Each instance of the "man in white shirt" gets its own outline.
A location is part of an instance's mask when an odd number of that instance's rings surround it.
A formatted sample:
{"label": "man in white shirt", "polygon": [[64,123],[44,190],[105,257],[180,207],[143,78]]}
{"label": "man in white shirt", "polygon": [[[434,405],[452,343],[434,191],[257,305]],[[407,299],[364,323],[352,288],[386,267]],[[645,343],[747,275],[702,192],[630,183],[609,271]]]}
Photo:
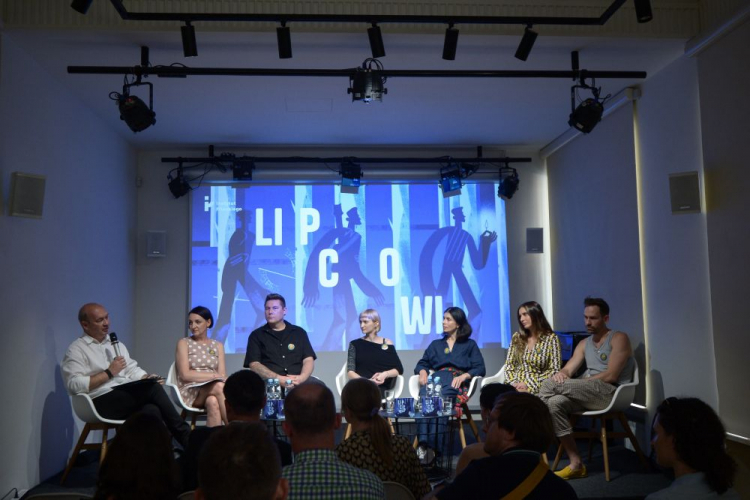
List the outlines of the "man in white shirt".
{"label": "man in white shirt", "polygon": [[159,382],[163,382],[155,375],[150,375],[138,366],[137,362],[130,357],[127,348],[119,342],[119,355],[110,341],[109,334],[109,315],[104,307],[95,303],[88,303],[80,308],[78,318],[84,333],[69,346],[62,363],[62,373],[69,395],[87,394],[91,397],[97,410],[103,417],[113,419],[125,419],[137,412],[148,412],[160,417],[165,423],[174,438],[185,448],[191,428],[178,414]]}

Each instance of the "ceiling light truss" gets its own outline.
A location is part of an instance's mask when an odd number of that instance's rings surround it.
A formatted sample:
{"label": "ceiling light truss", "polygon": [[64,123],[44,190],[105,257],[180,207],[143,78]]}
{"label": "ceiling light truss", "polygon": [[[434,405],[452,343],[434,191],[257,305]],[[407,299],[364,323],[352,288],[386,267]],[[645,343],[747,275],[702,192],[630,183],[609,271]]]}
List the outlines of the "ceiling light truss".
{"label": "ceiling light truss", "polygon": [[[227,22],[266,23],[270,22],[281,25],[277,30],[279,57],[283,59],[291,58],[291,46],[290,33],[286,23],[365,23],[371,25],[367,30],[371,51],[373,58],[381,58],[386,56],[380,24],[434,24],[447,25],[443,50],[443,60],[454,60],[458,38],[458,29],[453,25],[525,25],[526,29],[515,57],[525,61],[538,34],[531,30],[531,26],[553,25],[564,26],[603,26],[629,0],[614,0],[600,16],[582,17],[548,16],[456,16],[434,15],[376,15],[258,13],[205,13],[183,12],[130,12],[124,4],[123,0],[109,0],[123,21],[178,21],[186,25],[182,27],[183,43],[186,58],[197,55],[195,44],[195,32],[191,22]],[[653,16],[649,0],[634,0],[637,20],[640,23],[651,21]],[[80,13],[85,14],[93,0],[74,0],[71,6]],[[185,41],[185,36],[192,36],[194,50],[189,51]]]}

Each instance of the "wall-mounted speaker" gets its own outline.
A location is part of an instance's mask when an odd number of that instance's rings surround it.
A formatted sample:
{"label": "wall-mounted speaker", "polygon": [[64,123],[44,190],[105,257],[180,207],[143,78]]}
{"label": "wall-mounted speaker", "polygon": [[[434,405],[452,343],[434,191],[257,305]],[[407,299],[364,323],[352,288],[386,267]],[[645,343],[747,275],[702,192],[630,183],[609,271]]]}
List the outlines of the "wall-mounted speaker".
{"label": "wall-mounted speaker", "polygon": [[42,218],[43,210],[45,188],[46,176],[16,172],[11,173],[11,188],[9,210],[9,214],[13,216],[36,218]]}
{"label": "wall-mounted speaker", "polygon": [[701,213],[701,202],[699,176],[698,172],[684,172],[669,175],[671,210],[673,214],[697,213]]}
{"label": "wall-mounted speaker", "polygon": [[543,228],[527,228],[526,233],[526,249],[527,253],[543,253]]}
{"label": "wall-mounted speaker", "polygon": [[167,253],[166,243],[167,239],[167,235],[166,231],[147,231],[146,236],[146,257],[166,257]]}

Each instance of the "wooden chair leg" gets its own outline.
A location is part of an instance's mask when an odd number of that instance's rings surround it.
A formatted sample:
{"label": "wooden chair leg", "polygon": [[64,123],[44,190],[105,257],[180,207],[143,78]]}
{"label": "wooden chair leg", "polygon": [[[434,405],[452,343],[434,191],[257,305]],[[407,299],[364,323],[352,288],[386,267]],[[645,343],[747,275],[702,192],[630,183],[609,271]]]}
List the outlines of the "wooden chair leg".
{"label": "wooden chair leg", "polygon": [[193,412],[192,414],[191,423],[191,431],[196,429],[196,422],[198,414]]}
{"label": "wooden chair leg", "polygon": [[346,428],[344,440],[348,439],[351,435],[352,431],[352,426],[349,422],[345,425],[347,426]]}
{"label": "wooden chair leg", "polygon": [[605,473],[605,477],[606,481],[610,481],[610,473],[608,455],[607,434],[606,423],[605,419],[602,419],[601,426],[601,434],[600,432],[601,439],[602,449],[604,461]]}
{"label": "wooden chair leg", "polygon": [[650,463],[641,449],[637,440],[635,436],[630,428],[626,417],[623,412],[618,412],[617,416],[620,422],[623,427],[625,432],[630,440],[642,464],[648,468],[650,468]]}
{"label": "wooden chair leg", "polygon": [[[588,439],[588,461],[591,461],[592,457],[593,443],[593,437],[595,436],[596,418],[591,418],[591,422]],[[604,423],[602,420],[602,426]]]}
{"label": "wooden chair leg", "polygon": [[389,418],[387,419],[386,419],[388,423],[392,433],[392,435],[395,435],[396,433],[392,420]]}
{"label": "wooden chair leg", "polygon": [[464,431],[463,420],[464,419],[458,419],[459,436],[462,448],[463,450],[466,446],[466,439]]}
{"label": "wooden chair leg", "polygon": [[481,441],[478,428],[474,421],[470,411],[467,404],[465,402],[462,406],[463,411],[467,418],[470,427],[475,437],[476,443],[480,443]]}
{"label": "wooden chair leg", "polygon": [[84,427],[77,443],[75,447],[65,470],[63,474],[61,479],[60,484],[63,485],[69,474],[73,466],[76,459],[82,448],[89,433],[90,429],[90,424],[86,423]]}
{"label": "wooden chair leg", "polygon": [[549,463],[547,455],[547,452],[545,452],[541,454],[543,462],[548,466],[549,469]]}
{"label": "wooden chair leg", "polygon": [[100,466],[103,461],[106,455],[108,444],[108,433],[109,427],[105,426],[106,427],[102,427],[102,438],[100,450],[100,462],[99,460]]}
{"label": "wooden chair leg", "polygon": [[553,465],[551,469],[552,471],[556,470],[563,453],[563,447],[561,442],[560,441]]}

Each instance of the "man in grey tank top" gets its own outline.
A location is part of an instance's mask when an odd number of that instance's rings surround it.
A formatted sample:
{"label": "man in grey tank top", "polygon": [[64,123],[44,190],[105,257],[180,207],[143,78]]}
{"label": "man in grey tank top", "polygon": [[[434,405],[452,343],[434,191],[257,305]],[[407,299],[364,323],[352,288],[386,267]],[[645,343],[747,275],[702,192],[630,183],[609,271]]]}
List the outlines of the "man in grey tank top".
{"label": "man in grey tank top", "polygon": [[[632,358],[632,349],[628,335],[622,332],[610,330],[607,325],[609,318],[609,306],[603,299],[587,297],[584,301],[584,317],[587,331],[592,335],[578,344],[571,358],[561,370],[542,383],[539,396],[548,406],[553,419],[555,433],[570,459],[570,464],[555,474],[564,479],[573,479],[586,477],[587,473],[573,437],[569,418],[572,413],[594,410],[602,410],[609,405],[618,385],[632,380],[634,362]],[[585,360],[587,369],[580,378],[572,378]]]}

